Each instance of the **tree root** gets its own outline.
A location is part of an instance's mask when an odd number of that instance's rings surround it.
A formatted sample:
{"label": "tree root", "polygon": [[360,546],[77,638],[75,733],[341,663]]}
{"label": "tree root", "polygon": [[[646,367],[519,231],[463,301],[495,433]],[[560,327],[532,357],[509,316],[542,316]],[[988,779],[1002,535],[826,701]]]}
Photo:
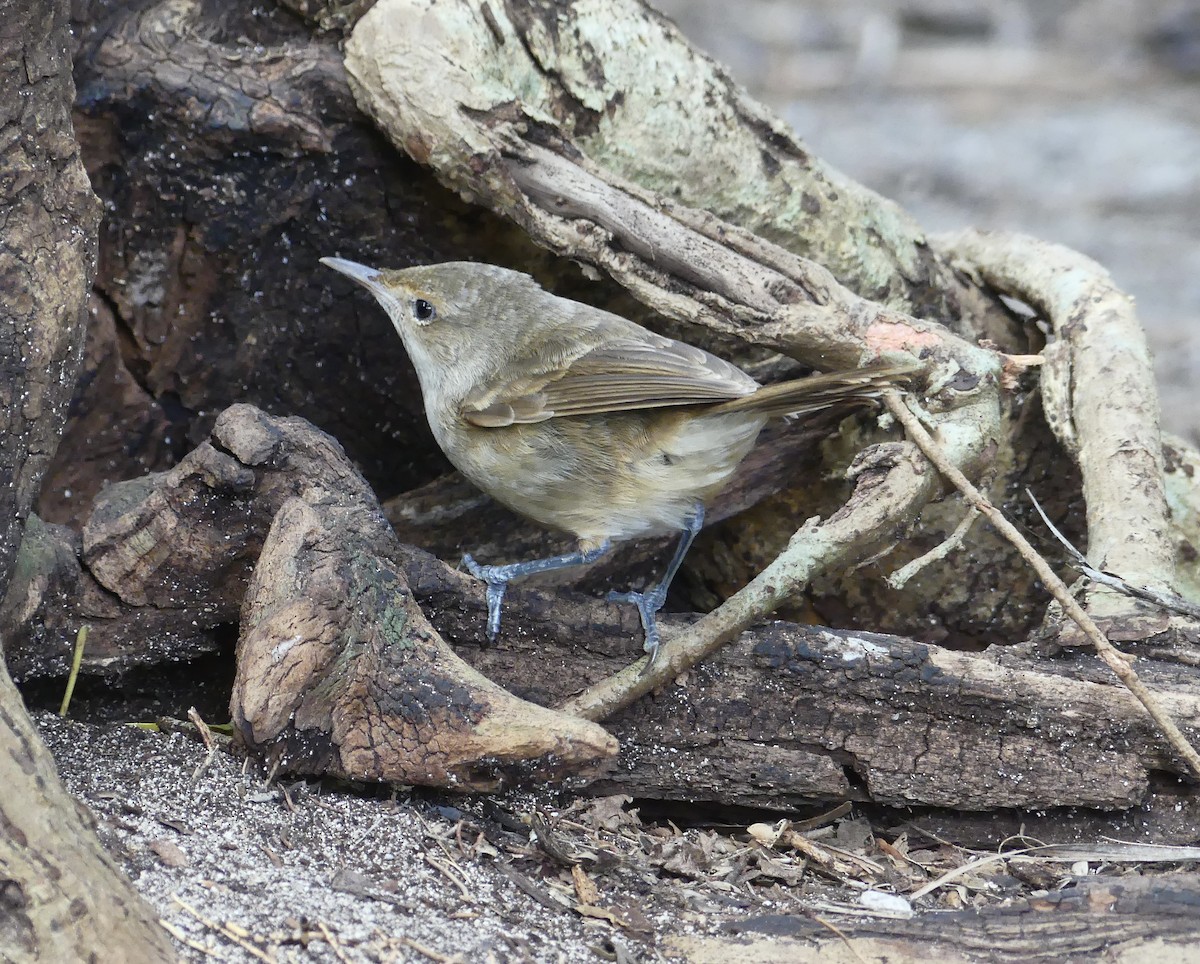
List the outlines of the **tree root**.
{"label": "tree root", "polygon": [[[1166,496],[1159,405],[1149,350],[1131,298],[1116,287],[1105,268],[1075,251],[1019,234],[967,230],[938,238],[936,244],[994,288],[1022,299],[1046,317],[1056,337],[1046,348],[1040,383],[1047,420],[1055,434],[1080,467],[1087,518],[1087,557],[1094,568],[1116,570],[1131,583],[1168,591],[1175,588],[1175,554]],[[1168,614],[1098,585],[1087,589],[1085,607],[1115,640],[1145,639],[1168,628]]]}

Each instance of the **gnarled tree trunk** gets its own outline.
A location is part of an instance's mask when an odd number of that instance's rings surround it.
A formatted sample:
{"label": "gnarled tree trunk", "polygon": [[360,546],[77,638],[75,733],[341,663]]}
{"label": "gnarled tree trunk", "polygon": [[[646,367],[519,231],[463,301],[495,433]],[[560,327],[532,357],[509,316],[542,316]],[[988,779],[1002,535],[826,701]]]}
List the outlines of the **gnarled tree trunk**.
{"label": "gnarled tree trunk", "polygon": [[[84,335],[86,296],[95,266],[99,204],[89,186],[73,135],[70,114],[74,92],[71,76],[66,0],[8,0],[0,5],[0,274],[0,479],[0,595],[9,583],[27,518],[54,453],[74,387]],[[164,930],[100,846],[90,815],[67,795],[6,671],[0,667],[0,915],[0,946],[6,959],[35,961],[108,960],[165,961],[174,957]]]}

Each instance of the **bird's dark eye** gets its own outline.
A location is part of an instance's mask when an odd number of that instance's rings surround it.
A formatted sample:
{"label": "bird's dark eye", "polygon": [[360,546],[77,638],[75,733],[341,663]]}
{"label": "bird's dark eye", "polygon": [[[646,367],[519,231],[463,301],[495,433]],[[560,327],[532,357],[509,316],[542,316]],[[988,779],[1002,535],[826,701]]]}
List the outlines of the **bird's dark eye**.
{"label": "bird's dark eye", "polygon": [[414,312],[415,318],[419,321],[428,321],[434,318],[436,314],[435,307],[427,301],[422,299],[418,299],[414,301]]}

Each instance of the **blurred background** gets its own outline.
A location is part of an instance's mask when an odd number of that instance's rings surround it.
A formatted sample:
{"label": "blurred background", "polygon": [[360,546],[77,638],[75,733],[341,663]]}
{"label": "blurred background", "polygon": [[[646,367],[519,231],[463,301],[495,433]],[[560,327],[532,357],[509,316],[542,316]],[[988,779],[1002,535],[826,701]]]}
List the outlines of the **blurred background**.
{"label": "blurred background", "polygon": [[854,178],[905,206],[929,232],[968,226],[1017,230],[1070,246],[1100,261],[1136,300],[1155,355],[1166,428],[1200,445],[1200,89],[1200,0],[793,0],[652,0],[690,39],[727,65],[735,78],[787,120],[816,154]]}

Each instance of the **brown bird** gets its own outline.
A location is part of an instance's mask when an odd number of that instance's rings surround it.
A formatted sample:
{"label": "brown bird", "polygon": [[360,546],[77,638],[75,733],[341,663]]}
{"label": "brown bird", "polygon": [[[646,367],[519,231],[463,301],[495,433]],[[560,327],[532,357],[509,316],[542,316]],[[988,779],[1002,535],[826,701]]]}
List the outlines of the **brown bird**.
{"label": "brown bird", "polygon": [[651,332],[619,316],[547,293],[528,275],[488,264],[457,262],[380,271],[339,257],[320,260],[370,290],[392,319],[417,372],[429,425],[441,449],[461,473],[491,497],[539,523],[574,534],[578,551],[550,558],[499,565],[479,565],[468,553],[462,563],[487,585],[489,637],[498,634],[504,590],[513,578],[595,561],[616,542],[677,532],[683,536],[662,580],[652,590],[609,595],[638,606],[645,633],[645,649],[654,657],[660,638],[656,620],[671,581],[703,523],[705,503],[724,487],[770,417],[813,413],[836,406],[868,403],[915,371],[911,364],[818,375],[763,387],[744,371],[701,349]]}

